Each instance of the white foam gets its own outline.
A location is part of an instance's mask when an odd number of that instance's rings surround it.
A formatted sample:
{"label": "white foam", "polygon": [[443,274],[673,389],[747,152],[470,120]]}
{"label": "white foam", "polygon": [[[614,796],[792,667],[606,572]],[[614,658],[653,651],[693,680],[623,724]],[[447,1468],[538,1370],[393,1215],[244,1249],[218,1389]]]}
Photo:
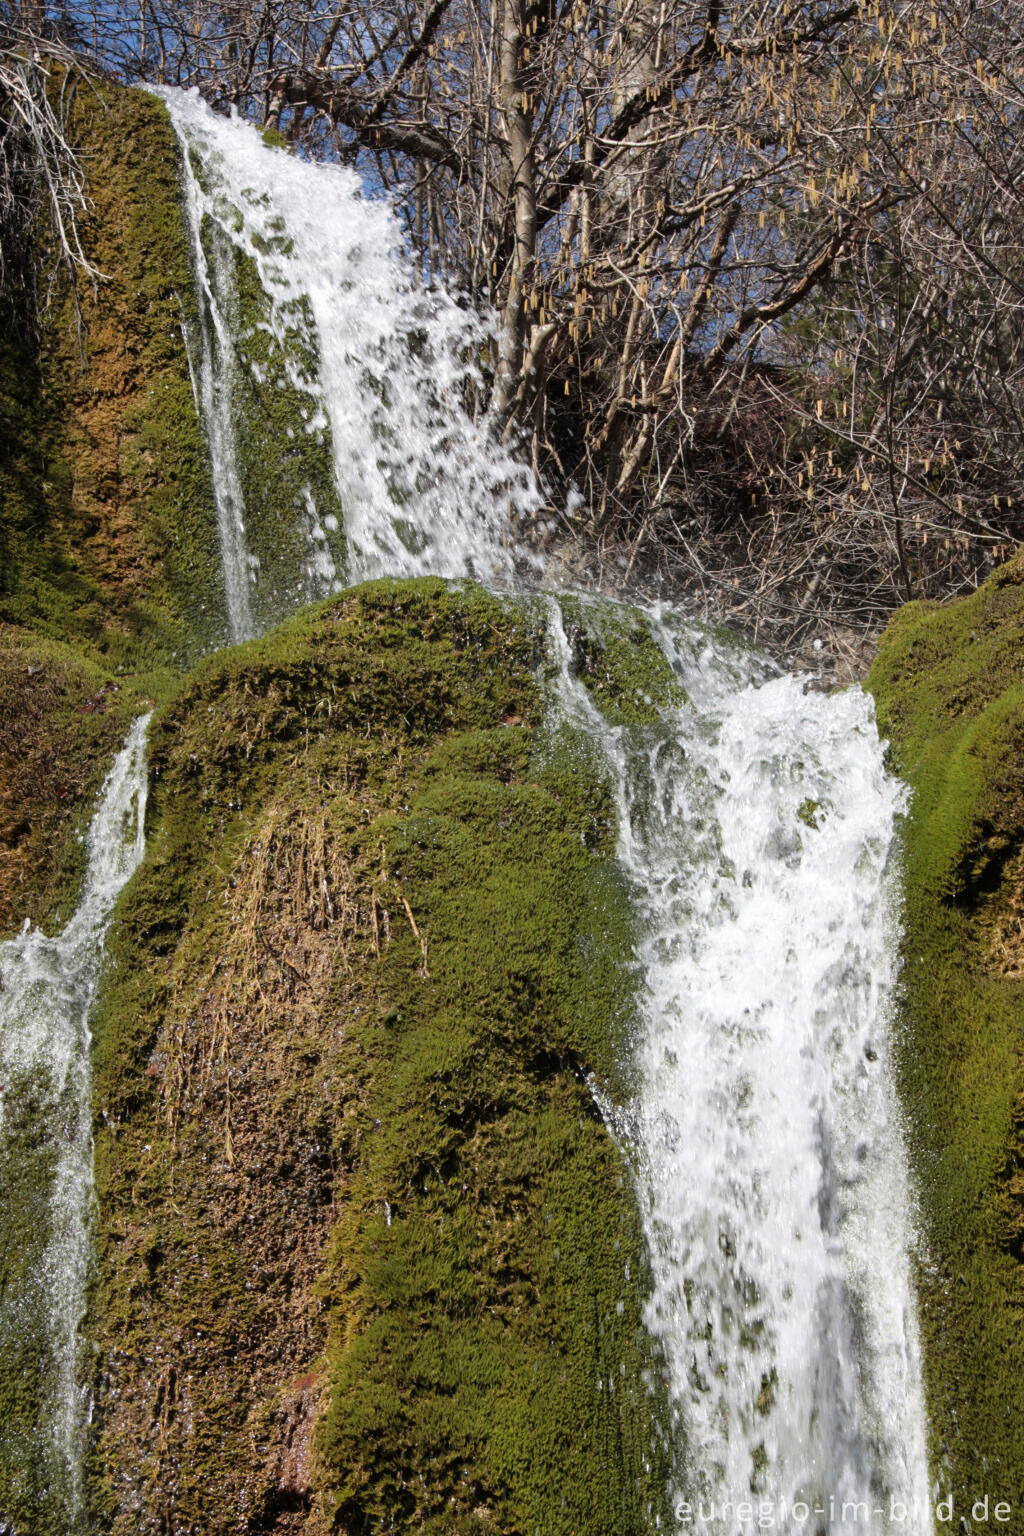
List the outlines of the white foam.
{"label": "white foam", "polygon": [[222,549],[233,639],[251,633],[244,565],[246,512],[238,489],[236,435],[240,428],[231,404],[237,338],[230,336],[233,273],[229,261],[211,261],[205,250],[235,244],[253,260],[272,306],[270,324],[281,345],[291,385],[310,399],[307,431],[330,425],[336,488],[344,516],[344,547],[315,509],[308,537],[322,546],[309,557],[294,607],[336,588],[341,573],[351,582],[381,576],[472,576],[506,586],[514,576],[516,529],[541,503],[531,471],[495,441],[485,421],[474,421],[465,405],[492,337],[484,318],[437,289],[425,291],[413,282],[394,215],[386,203],[365,196],[356,174],[341,166],[307,162],[265,144],[251,125],[215,115],[195,93],[160,90],[183,146],[187,200],[201,301],[209,317],[199,372],[220,512]]}

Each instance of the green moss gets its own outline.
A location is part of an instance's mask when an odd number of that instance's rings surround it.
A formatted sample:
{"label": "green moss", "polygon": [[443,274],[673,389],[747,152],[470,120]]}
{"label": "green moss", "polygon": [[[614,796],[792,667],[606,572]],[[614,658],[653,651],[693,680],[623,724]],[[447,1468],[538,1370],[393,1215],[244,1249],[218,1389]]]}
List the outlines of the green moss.
{"label": "green moss", "polygon": [[572,594],[558,599],[575,671],[611,724],[653,723],[663,716],[664,709],[685,703],[686,694],[652,635],[648,621],[638,610],[604,599]]}
{"label": "green moss", "polygon": [[[258,577],[251,590],[255,626],[262,631],[329,589],[329,578],[311,567],[314,550],[342,573],[345,567],[344,521],[335,486],[331,432],[319,407],[317,333],[308,301],[302,296],[272,304],[260,281],[257,263],[236,245],[221,253],[220,265],[234,274],[230,320],[233,348],[231,396],[239,480],[246,512],[246,536],[249,553],[258,563]],[[220,238],[207,221],[203,237],[208,246]]]}
{"label": "green moss", "polygon": [[48,1280],[44,1267],[45,1250],[52,1234],[50,1194],[59,1145],[59,1130],[45,1074],[13,1074],[4,1084],[4,1124],[0,1150],[0,1230],[5,1238],[0,1253],[0,1412],[5,1431],[0,1439],[0,1512],[13,1530],[46,1531],[60,1518],[65,1470],[54,1456],[47,1435],[40,1432],[40,1404],[51,1404],[55,1373],[46,1309]]}
{"label": "green moss", "polygon": [[629,905],[609,855],[615,834],[609,788],[587,745],[544,725],[544,635],[536,607],[437,581],[368,584],[204,665],[153,723],[149,846],[145,866],[124,893],[110,942],[111,968],[95,1023],[97,1270],[90,1325],[101,1351],[90,1481],[96,1525],[122,1533],[162,1520],[215,1532],[268,1526],[282,1509],[301,1513],[313,1530],[641,1532],[666,1514],[662,1371],[642,1324],[645,1254],[628,1171],[596,1108],[592,1080],[614,1099],[625,1094],[632,926]]}
{"label": "green moss", "polygon": [[74,87],[68,128],[85,164],[90,210],[80,226],[85,253],[101,276],[94,283],[81,275],[74,290],[64,272],[53,273],[52,231],[37,231],[36,287],[48,296],[38,326],[3,324],[0,350],[0,616],[54,638],[85,645],[111,667],[132,670],[191,660],[223,635],[224,621],[214,507],[204,440],[194,405],[183,333],[196,320],[187,242],[179,198],[176,141],[164,108],[153,96],[92,81]]}
{"label": "green moss", "polygon": [[623,892],[585,844],[592,823],[540,785],[436,773],[402,816],[379,825],[387,868],[415,918],[424,950],[408,923],[383,959],[381,980],[392,1023],[369,1019],[350,1035],[350,1048],[369,1069],[363,1122],[346,1129],[362,1148],[321,1291],[346,1317],[335,1337],[337,1383],[320,1441],[325,1460],[345,1473],[333,1490],[340,1527],[584,1531],[645,1528],[659,1504],[662,1479],[641,1474],[654,1439],[654,1408],[643,1377],[653,1362],[641,1322],[643,1250],[636,1211],[623,1191],[624,1169],[592,1099],[590,1072],[615,1091],[629,1000],[621,991],[628,958],[629,916]]}
{"label": "green moss", "polygon": [[905,920],[901,1073],[926,1224],[927,1258],[920,1274],[927,1384],[935,1464],[961,1510],[986,1492],[1018,1507],[1024,1503],[1024,1253],[1019,1240],[1024,1202],[1020,1137],[1024,1099],[1024,942],[1020,851],[1024,845],[1024,690],[1020,670],[1024,631],[1024,570],[1019,559],[996,574],[978,593],[949,607],[910,604],[891,622],[870,678],[883,733],[891,737],[895,763],[914,791],[905,837]]}

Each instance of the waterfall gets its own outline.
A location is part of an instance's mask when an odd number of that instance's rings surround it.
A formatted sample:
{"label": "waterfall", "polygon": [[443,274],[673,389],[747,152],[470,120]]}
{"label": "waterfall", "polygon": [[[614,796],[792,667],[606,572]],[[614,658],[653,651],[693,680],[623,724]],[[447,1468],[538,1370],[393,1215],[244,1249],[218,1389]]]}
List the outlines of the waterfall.
{"label": "waterfall", "polygon": [[636,1101],[607,1117],[633,1155],[653,1277],[647,1322],[664,1349],[677,1434],[676,1510],[680,1531],[735,1532],[744,1503],[773,1530],[931,1533],[926,1420],[910,1256],[914,1242],[914,1214],[899,1112],[892,1086],[892,1002],[898,943],[892,838],[905,791],[886,772],[869,696],[854,688],[831,697],[714,643],[664,610],[652,616],[652,632],[686,691],[686,702],[665,710],[657,727],[610,727],[577,677],[556,603],[551,607],[562,713],[599,743],[618,790],[619,858],[632,879],[639,910],[642,1028]]}
{"label": "waterfall", "polygon": [[[364,195],[358,176],[343,167],[304,162],[282,149],[268,148],[246,122],[217,116],[193,93],[161,89],[182,147],[185,194],[202,323],[198,374],[217,495],[225,587],[231,609],[231,639],[252,633],[252,594],[259,595],[264,557],[255,552],[237,465],[248,427],[239,396],[243,376],[263,391],[287,389],[295,401],[288,428],[298,454],[329,443],[333,479],[327,507],[320,507],[311,485],[299,487],[294,524],[304,530],[303,570],[283,604],[269,603],[268,622],[347,583],[382,576],[472,576],[506,586],[528,557],[516,549],[515,530],[542,505],[529,469],[494,441],[486,420],[476,420],[463,403],[478,378],[478,360],[493,344],[491,332],[471,308],[458,304],[442,290],[417,287],[401,249],[400,231],[388,205]],[[271,381],[263,354],[269,338],[279,375]],[[238,276],[248,268],[258,279],[241,299]]]}
{"label": "waterfall", "polygon": [[[148,715],[137,719],[105,782],[86,837],[87,863],[79,906],[55,938],[27,925],[19,936],[0,945],[0,1167],[4,1174],[0,1198],[4,1233],[26,1234],[16,1266],[5,1263],[5,1283],[0,1293],[0,1348],[23,1355],[40,1378],[31,1424],[4,1424],[2,1457],[14,1471],[14,1481],[31,1490],[46,1512],[47,1528],[74,1536],[82,1529],[82,1446],[89,1402],[79,1376],[80,1325],[84,1314],[92,1176],[89,1017],[99,979],[106,929],[117,896],[141,860],[147,784],[145,746]],[[26,1146],[25,1116],[31,1116],[31,1139]]]}
{"label": "waterfall", "polygon": [[[900,1116],[892,1085],[892,1004],[898,937],[893,840],[905,793],[886,772],[869,699],[855,688],[830,698],[662,609],[649,616],[652,637],[685,690],[685,701],[663,708],[656,726],[612,725],[583,685],[555,600],[549,600],[557,714],[593,738],[618,789],[620,862],[636,893],[641,1028],[636,1046],[636,1100],[606,1113],[634,1166],[653,1276],[647,1323],[663,1349],[675,1422],[677,1530],[736,1531],[746,1501],[779,1531],[931,1533],[925,1406],[911,1268],[915,1223]],[[225,490],[225,589],[259,593],[262,565],[241,536],[248,516],[235,469],[249,429],[239,404],[242,379],[270,377],[250,341],[254,326],[275,344],[280,386],[295,394],[298,432],[317,450],[329,442],[335,517],[305,484],[293,515],[305,542],[295,600],[376,575],[475,576],[501,588],[538,573],[515,555],[516,529],[541,506],[536,484],[465,407],[493,338],[482,321],[436,288],[425,292],[412,281],[393,215],[346,168],[312,164],[265,145],[249,125],[212,114],[194,94],[162,91],[179,137],[204,331],[201,393],[215,477]],[[258,275],[260,319],[243,316],[239,285],[246,266]]]}
{"label": "waterfall", "polygon": [[[548,599],[553,712],[596,744],[618,795],[618,858],[636,903],[638,1022],[632,1103],[602,1108],[633,1169],[652,1273],[647,1322],[663,1353],[675,1433],[674,1529],[716,1536],[754,1528],[820,1534],[932,1533],[925,1411],[912,1272],[914,1209],[892,1063],[893,991],[899,930],[893,835],[905,792],[887,773],[869,699],[855,688],[830,697],[661,607],[646,616],[652,638],[679,683],[678,698],[638,725],[610,721],[587,686],[555,598]],[[367,577],[435,574],[509,588],[537,572],[516,537],[542,506],[535,480],[472,411],[480,362],[494,346],[487,324],[444,292],[415,285],[393,215],[344,167],[311,164],[265,144],[249,125],[212,114],[195,94],[161,90],[180,141],[200,319],[187,345],[211,459],[231,642],[249,638],[303,604]],[[0,948],[0,1169],[21,1157],[15,1105],[27,1104],[40,1133],[3,1200],[29,1193],[34,1231],[16,1281],[0,1294],[0,1346],[44,1359],[45,1427],[8,1450],[60,1511],[53,1529],[82,1530],[82,1438],[88,1403],[77,1383],[91,1182],[89,1019],[112,905],[142,856],[146,720],[138,720],[109,774],[90,831],[81,904],[57,938],[29,929]],[[262,458],[277,454],[290,500],[271,527],[254,501]]]}

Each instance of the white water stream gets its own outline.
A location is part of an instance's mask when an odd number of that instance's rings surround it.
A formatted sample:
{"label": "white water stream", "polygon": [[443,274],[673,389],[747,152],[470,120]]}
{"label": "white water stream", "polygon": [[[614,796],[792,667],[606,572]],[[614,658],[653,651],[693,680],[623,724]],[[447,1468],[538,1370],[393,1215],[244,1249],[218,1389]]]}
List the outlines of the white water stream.
{"label": "white water stream", "polygon": [[21,1333],[36,1334],[42,1321],[49,1357],[42,1367],[48,1401],[41,1406],[39,1441],[27,1449],[28,1475],[45,1490],[54,1530],[70,1536],[79,1530],[82,1507],[82,1448],[88,1405],[79,1377],[80,1324],[84,1316],[92,1178],[89,1018],[102,966],[104,936],[117,896],[141,860],[147,786],[145,744],[148,715],[137,719],[105,782],[87,834],[87,862],[80,904],[64,928],[54,938],[28,926],[16,937],[0,945],[0,1152],[5,1152],[15,1105],[27,1099],[44,1134],[36,1166],[23,1170],[32,1182],[32,1213],[42,1228],[33,1235],[42,1247],[40,1263],[20,1269],[20,1282],[6,1284],[0,1297],[0,1333],[5,1339]]}
{"label": "white water stream", "polygon": [[680,1532],[723,1533],[753,1527],[844,1536],[893,1530],[924,1536],[932,1531],[926,1418],[910,1257],[914,1241],[913,1206],[892,1073],[890,1032],[898,934],[893,850],[894,822],[906,792],[886,772],[869,696],[855,688],[830,697],[726,649],[666,612],[652,616],[652,631],[688,694],[655,728],[611,728],[577,677],[555,603],[551,626],[564,715],[596,741],[613,775],[619,806],[619,858],[632,877],[640,910],[643,1032],[637,1048],[641,1085],[635,1103],[606,1115],[634,1159],[653,1277],[647,1322],[665,1350],[677,1438],[676,1516]]}
{"label": "white water stream", "polygon": [[[228,642],[240,643],[256,635],[250,589],[258,570],[247,548],[244,499],[237,462],[232,402],[237,361],[229,324],[229,312],[215,297],[231,288],[231,245],[219,229],[204,243],[199,237],[203,216],[202,195],[194,175],[183,176],[184,205],[191,232],[195,282],[206,322],[200,326],[198,367],[192,367],[193,386],[198,379],[197,406],[207,434],[211,463],[217,468],[212,478],[228,621]],[[207,243],[213,246],[208,256]]]}

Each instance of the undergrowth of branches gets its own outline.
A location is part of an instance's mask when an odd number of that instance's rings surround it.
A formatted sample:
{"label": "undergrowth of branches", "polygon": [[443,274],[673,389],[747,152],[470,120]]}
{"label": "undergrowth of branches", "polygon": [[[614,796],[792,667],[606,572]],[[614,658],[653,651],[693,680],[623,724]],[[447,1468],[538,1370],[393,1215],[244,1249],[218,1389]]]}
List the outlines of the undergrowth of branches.
{"label": "undergrowth of branches", "polygon": [[[4,307],[14,315],[13,296],[32,289],[37,272],[31,251],[41,229],[45,229],[50,252],[48,276],[61,269],[73,284],[80,273],[99,278],[83,247],[79,223],[87,208],[86,178],[78,151],[69,136],[67,110],[70,91],[87,78],[87,64],[40,8],[19,6],[6,1],[0,4],[0,297],[8,301]],[[32,320],[22,307],[19,319]]]}
{"label": "undergrowth of branches", "polygon": [[115,78],[198,86],[217,111],[236,110],[279,133],[300,155],[345,160],[398,206],[422,283],[442,282],[495,314],[495,340],[475,409],[530,458],[550,497],[544,521],[555,571],[628,594],[677,596],[792,655],[822,647],[848,675],[894,607],[910,599],[943,599],[973,589],[1021,540],[1024,490],[1024,16],[1000,0],[378,0],[132,0],[76,0],[59,15],[9,8],[0,60],[0,205],[6,233],[46,203],[66,261],[84,263],[75,221],[84,197],[80,166],[63,132],[62,84],[52,69],[66,38]]}

